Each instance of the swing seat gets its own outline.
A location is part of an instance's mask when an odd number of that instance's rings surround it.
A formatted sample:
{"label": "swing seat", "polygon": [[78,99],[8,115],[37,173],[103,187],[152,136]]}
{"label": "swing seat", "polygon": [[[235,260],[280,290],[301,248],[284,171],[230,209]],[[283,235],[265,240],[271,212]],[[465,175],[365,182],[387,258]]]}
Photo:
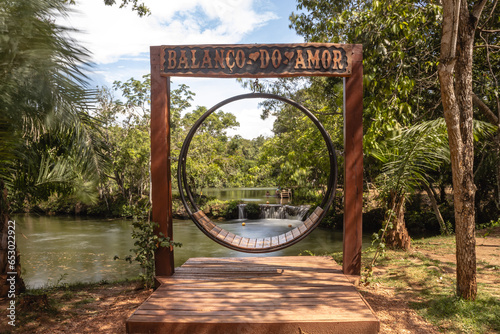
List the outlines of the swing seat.
{"label": "swing seat", "polygon": [[290,231],[276,236],[261,238],[246,238],[228,231],[218,226],[207,217],[204,212],[200,210],[194,213],[193,216],[197,223],[202,226],[203,230],[209,233],[214,237],[218,239],[222,242],[244,250],[255,250],[259,249],[263,251],[271,250],[276,247],[282,247],[288,243],[294,243],[295,240],[308,233],[307,232],[311,229],[315,228],[321,215],[324,211],[321,207],[317,207],[311,215],[302,224]]}

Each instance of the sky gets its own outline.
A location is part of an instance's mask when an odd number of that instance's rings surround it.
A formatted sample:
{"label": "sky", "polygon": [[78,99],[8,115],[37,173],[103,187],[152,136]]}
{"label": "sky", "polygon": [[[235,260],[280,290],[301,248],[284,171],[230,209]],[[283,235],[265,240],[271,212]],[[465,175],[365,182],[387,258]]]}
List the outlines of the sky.
{"label": "sky", "polygon": [[[147,17],[140,17],[128,7],[104,6],[104,0],[77,0],[72,13],[62,23],[79,30],[73,37],[93,54],[94,70],[90,75],[94,85],[111,87],[114,80],[125,81],[131,78],[139,79],[150,72],[149,47],[159,45],[283,43],[300,43],[304,40],[289,28],[289,15],[296,10],[296,0],[163,0],[144,0],[145,4],[151,9],[152,14]],[[196,78],[172,77],[172,90],[180,84],[187,84],[196,95],[191,107],[202,106],[209,108],[219,102],[235,95],[249,92],[233,79]],[[257,106],[258,100],[244,100],[224,106],[223,110],[235,114],[241,126],[237,131],[228,131],[230,135],[238,134],[248,139],[262,135],[271,136],[272,119],[262,120]]]}

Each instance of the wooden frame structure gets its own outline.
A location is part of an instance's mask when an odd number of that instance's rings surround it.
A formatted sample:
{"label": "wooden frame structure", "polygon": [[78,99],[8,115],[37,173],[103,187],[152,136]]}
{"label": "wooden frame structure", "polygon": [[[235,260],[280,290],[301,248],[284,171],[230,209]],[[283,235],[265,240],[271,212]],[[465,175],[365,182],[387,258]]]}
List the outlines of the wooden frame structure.
{"label": "wooden frame structure", "polygon": [[[150,50],[151,60],[151,167],[152,189],[152,220],[160,224],[155,233],[161,233],[173,240],[170,134],[170,76],[245,78],[307,76],[332,76],[344,78],[344,213],[343,272],[347,275],[360,275],[362,239],[362,191],[363,161],[362,136],[363,85],[362,46],[357,44],[303,43],[305,44],[239,45],[152,46]],[[156,276],[171,276],[174,272],[174,256],[172,248],[159,248],[155,255]]]}

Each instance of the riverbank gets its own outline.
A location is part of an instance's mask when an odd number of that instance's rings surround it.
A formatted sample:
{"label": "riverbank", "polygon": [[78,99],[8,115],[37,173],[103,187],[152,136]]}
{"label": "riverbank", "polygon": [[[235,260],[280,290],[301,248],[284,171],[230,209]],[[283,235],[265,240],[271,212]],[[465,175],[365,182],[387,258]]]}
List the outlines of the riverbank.
{"label": "riverbank", "polygon": [[[478,297],[477,302],[465,302],[454,297],[455,278],[454,237],[436,237],[414,240],[414,247],[411,252],[388,251],[374,271],[373,276],[364,278],[358,288],[371,306],[381,321],[381,333],[477,333],[500,333],[500,227],[477,231]],[[6,321],[0,321],[0,333],[125,333],[125,321],[142,302],[150,295],[151,291],[141,289],[139,282],[130,281],[119,283],[77,284],[32,291],[16,300],[16,329],[9,326]],[[0,318],[6,319],[7,300],[0,300]],[[369,252],[364,252],[362,261],[366,262],[371,259]]]}

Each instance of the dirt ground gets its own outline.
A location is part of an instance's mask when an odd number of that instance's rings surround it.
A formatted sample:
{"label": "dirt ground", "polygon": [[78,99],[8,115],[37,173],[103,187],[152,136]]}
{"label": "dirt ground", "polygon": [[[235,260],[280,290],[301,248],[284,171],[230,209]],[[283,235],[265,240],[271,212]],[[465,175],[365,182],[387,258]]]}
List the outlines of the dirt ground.
{"label": "dirt ground", "polygon": [[[359,289],[381,322],[381,328],[380,333],[403,333],[422,334],[443,333],[438,328],[427,322],[408,306],[408,302],[416,300],[408,299],[409,295],[398,295],[394,289],[378,285],[369,285],[367,286],[360,286]],[[477,279],[478,283],[488,283],[496,287],[500,286],[500,281],[497,273],[500,266],[500,227],[490,230],[477,231],[476,236],[476,255],[478,266],[478,270]],[[455,247],[451,240],[448,245],[443,245],[440,239],[434,246],[432,250],[424,249],[418,246],[414,246],[412,251],[417,251],[422,253],[430,259],[440,261],[439,269],[452,275],[456,275],[456,270],[454,266],[449,264],[456,264],[455,251]]]}
{"label": "dirt ground", "polygon": [[[15,329],[6,323],[8,300],[0,298],[0,333],[125,333],[125,321],[144,300],[149,296],[151,292],[138,288],[137,283],[125,283],[123,284],[103,284],[84,289],[59,289],[46,296],[53,302],[49,303],[44,299],[19,301],[16,309],[17,317]],[[440,333],[438,329],[418,315],[416,311],[409,307],[407,295],[398,295],[393,288],[375,285],[360,286],[359,289],[382,323],[380,333],[399,333],[425,334]],[[487,263],[494,266],[496,271],[500,264],[500,227],[489,233],[487,237],[482,237],[480,230],[477,234],[477,257],[478,263]],[[426,249],[421,249],[417,246],[415,251],[423,252],[427,257],[440,261],[447,270],[454,270],[450,264],[455,262],[453,247],[435,247],[433,251]],[[488,282],[496,285],[500,284],[496,276],[486,270],[481,270],[478,276],[478,282]]]}

